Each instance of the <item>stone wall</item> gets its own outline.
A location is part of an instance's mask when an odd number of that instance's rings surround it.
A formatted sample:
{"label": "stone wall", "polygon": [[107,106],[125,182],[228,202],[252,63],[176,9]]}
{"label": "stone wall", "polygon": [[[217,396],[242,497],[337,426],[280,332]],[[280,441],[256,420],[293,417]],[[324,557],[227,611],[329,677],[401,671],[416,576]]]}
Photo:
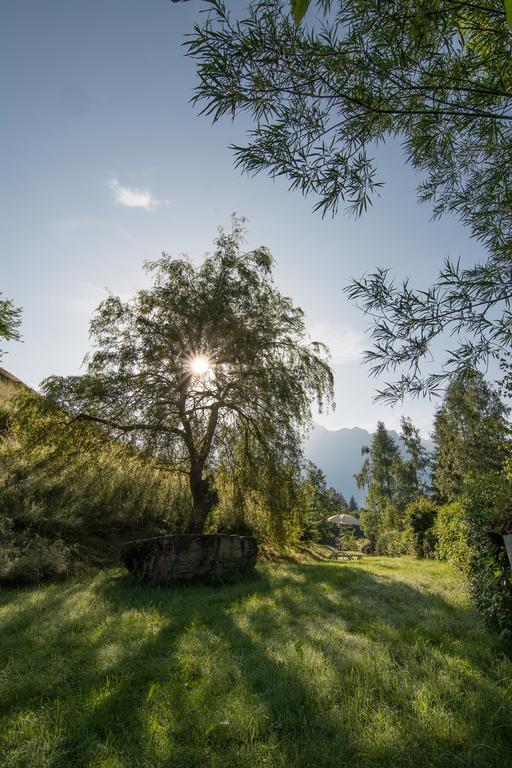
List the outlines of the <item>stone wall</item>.
{"label": "stone wall", "polygon": [[138,578],[150,584],[165,584],[177,581],[212,576],[220,576],[238,572],[254,567],[257,557],[258,546],[255,538],[233,535],[177,534],[129,542],[122,548],[122,560],[130,572]]}

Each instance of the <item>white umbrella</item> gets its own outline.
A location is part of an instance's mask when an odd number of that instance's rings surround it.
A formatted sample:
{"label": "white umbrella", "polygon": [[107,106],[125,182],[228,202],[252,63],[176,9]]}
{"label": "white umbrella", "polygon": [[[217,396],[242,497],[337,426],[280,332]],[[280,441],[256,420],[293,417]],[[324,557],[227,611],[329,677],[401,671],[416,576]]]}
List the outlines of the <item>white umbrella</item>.
{"label": "white umbrella", "polygon": [[328,522],[333,523],[340,525],[355,526],[360,526],[360,521],[355,517],[351,515],[342,513],[344,514],[336,514],[326,519]]}

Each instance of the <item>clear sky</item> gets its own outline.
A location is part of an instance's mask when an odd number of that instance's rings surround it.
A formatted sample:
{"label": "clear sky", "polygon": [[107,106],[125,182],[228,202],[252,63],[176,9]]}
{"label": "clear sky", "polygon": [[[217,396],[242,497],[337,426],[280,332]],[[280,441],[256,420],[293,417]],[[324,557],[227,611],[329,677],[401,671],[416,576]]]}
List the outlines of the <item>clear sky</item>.
{"label": "clear sky", "polygon": [[194,61],[185,58],[181,44],[203,4],[199,0],[177,5],[165,0],[5,0],[0,3],[0,226],[1,291],[23,308],[23,344],[10,344],[2,365],[34,387],[49,374],[76,374],[88,349],[88,325],[93,310],[108,289],[127,297],[148,281],[141,265],[164,251],[198,260],[210,247],[218,225],[227,225],[234,210],[249,219],[248,246],[267,245],[276,259],[276,284],[305,310],[311,334],[330,345],[336,378],[336,412],[316,419],[329,428],[359,426],[374,430],[377,418],[396,428],[402,412],[411,416],[425,435],[429,433],[433,406],[429,401],[409,401],[394,410],[372,402],[375,383],[361,364],[366,319],[346,301],[342,289],[349,279],[378,265],[391,267],[398,276],[410,275],[417,284],[425,287],[446,255],[474,262],[480,249],[454,219],[431,223],[429,207],[417,205],[415,173],[404,167],[399,146],[386,146],[381,153],[380,178],[385,184],[380,198],[363,218],[354,221],[341,212],[333,221],[312,212],[313,202],[263,176],[248,179],[233,168],[228,143],[243,141],[243,124],[226,121],[213,127],[189,103],[194,83]]}

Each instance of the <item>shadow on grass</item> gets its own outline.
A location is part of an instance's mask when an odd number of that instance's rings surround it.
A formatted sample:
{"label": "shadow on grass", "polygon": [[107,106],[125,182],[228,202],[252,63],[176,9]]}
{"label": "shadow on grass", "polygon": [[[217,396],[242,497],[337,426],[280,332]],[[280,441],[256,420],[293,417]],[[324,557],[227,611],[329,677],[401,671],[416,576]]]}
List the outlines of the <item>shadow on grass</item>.
{"label": "shadow on grass", "polygon": [[[302,768],[336,766],[506,766],[511,730],[504,697],[492,673],[492,644],[471,609],[396,579],[349,565],[311,565],[269,568],[222,586],[143,587],[130,577],[100,577],[39,590],[19,590],[2,595],[1,605],[19,602],[1,629],[0,647],[8,652],[0,700],[12,733],[4,740],[10,765],[52,768],[87,766],[161,766],[191,768],[195,766],[297,766]],[[47,750],[40,747],[43,736],[27,728],[16,731],[16,722],[30,717],[41,721]],[[39,762],[33,762],[35,743],[39,743]],[[30,746],[24,761],[23,742]]]}

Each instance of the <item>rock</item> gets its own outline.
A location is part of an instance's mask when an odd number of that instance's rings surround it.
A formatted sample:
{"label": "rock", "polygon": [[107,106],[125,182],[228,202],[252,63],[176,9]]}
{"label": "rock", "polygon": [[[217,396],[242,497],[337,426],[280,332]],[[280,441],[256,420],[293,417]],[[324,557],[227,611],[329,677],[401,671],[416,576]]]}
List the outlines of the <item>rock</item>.
{"label": "rock", "polygon": [[164,584],[201,577],[225,575],[242,571],[254,567],[257,557],[258,546],[255,538],[235,535],[214,534],[210,535],[196,534],[176,534],[128,542],[123,546],[121,557],[128,570],[136,577],[150,584]]}

